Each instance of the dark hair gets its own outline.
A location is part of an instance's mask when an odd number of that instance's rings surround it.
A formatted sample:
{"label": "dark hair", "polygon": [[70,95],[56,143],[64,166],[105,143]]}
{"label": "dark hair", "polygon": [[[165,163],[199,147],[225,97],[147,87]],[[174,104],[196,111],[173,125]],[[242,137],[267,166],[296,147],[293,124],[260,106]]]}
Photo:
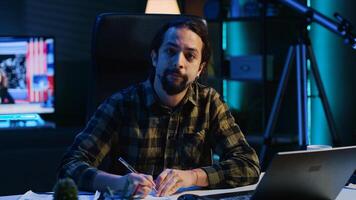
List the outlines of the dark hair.
{"label": "dark hair", "polygon": [[207,65],[208,66],[211,54],[210,43],[209,43],[207,26],[203,20],[199,18],[189,17],[183,17],[171,21],[162,26],[156,34],[153,40],[152,40],[150,52],[154,51],[157,55],[159,49],[162,44],[165,34],[169,28],[174,27],[179,28],[183,28],[181,27],[187,28],[197,34],[201,39],[203,43],[202,52],[202,58],[201,63],[205,62],[204,69]]}

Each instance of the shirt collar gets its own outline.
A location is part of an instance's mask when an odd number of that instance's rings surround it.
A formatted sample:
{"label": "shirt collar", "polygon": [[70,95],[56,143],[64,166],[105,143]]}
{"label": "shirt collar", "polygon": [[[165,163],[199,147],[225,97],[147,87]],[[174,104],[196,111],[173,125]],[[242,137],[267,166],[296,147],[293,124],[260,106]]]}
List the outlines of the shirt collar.
{"label": "shirt collar", "polygon": [[187,98],[187,102],[190,102],[193,106],[197,106],[198,98],[198,93],[197,88],[198,90],[197,83],[195,82],[193,82],[189,87],[186,95],[184,99]]}

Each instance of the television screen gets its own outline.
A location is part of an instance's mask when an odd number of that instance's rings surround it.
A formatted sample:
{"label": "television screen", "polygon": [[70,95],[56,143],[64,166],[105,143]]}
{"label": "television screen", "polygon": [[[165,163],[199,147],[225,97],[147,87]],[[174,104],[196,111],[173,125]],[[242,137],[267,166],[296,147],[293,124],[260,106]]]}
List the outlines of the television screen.
{"label": "television screen", "polygon": [[43,113],[52,113],[55,111],[54,104],[54,75],[55,71],[54,67],[54,38],[48,37],[35,37],[31,36],[23,37],[2,37],[0,39],[0,114],[11,114],[34,113],[38,114]]}

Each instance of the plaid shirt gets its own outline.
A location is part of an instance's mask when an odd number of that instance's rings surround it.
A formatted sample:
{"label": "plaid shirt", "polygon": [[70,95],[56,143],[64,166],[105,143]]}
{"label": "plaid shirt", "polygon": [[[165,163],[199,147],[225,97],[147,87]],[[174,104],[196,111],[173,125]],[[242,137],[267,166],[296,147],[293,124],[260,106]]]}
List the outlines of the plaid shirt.
{"label": "plaid shirt", "polygon": [[[248,144],[225,103],[221,100],[219,94],[213,89],[194,82],[190,87],[186,95],[178,106],[172,109],[161,104],[153,89],[151,82],[147,80],[115,94],[109,98],[100,106],[83,131],[78,135],[69,151],[65,154],[61,164],[59,174],[60,178],[69,176],[74,179],[80,188],[86,190],[92,190],[93,179],[98,172],[98,168],[116,174],[125,174],[129,172],[116,159],[121,156],[139,172],[156,176],[166,168],[185,169],[201,168],[208,174],[209,188],[237,187],[254,183],[258,181],[260,171],[258,158],[255,152]],[[218,163],[212,163],[212,151],[221,158]],[[109,161],[103,163],[103,159]]]}

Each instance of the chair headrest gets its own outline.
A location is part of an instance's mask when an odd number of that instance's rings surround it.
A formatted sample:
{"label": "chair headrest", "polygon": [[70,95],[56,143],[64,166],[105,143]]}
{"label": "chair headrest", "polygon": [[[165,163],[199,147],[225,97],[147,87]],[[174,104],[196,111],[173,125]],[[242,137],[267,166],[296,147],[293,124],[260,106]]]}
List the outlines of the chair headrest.
{"label": "chair headrest", "polygon": [[[182,16],[180,15],[159,15],[155,14],[149,15],[142,14],[136,15],[128,15],[113,13],[106,13],[98,16],[95,25],[92,50],[93,55],[99,65],[101,60],[116,60],[117,62],[132,63],[138,62],[139,63],[146,63],[150,58],[150,54],[149,49],[153,38],[157,31],[162,25],[171,20]],[[142,67],[141,65],[136,67]]]}

